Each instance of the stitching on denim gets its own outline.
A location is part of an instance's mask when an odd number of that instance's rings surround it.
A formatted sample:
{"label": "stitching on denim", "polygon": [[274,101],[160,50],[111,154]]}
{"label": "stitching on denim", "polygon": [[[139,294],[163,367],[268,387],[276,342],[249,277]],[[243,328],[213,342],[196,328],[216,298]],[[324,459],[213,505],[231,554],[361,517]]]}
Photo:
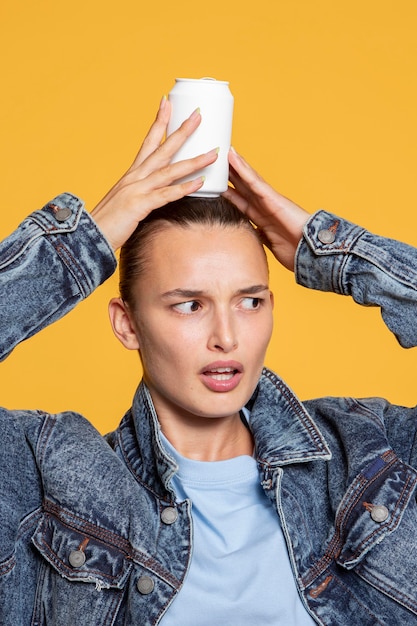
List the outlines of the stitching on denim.
{"label": "stitching on denim", "polygon": [[[335,525],[340,528],[340,538],[344,535],[344,531],[347,525],[346,523],[350,515],[352,510],[363,498],[366,491],[371,488],[374,482],[384,474],[392,470],[394,465],[397,465],[401,471],[402,467],[395,457],[386,467],[381,469],[369,482],[365,477],[360,475],[356,485],[361,488],[357,491],[355,488],[355,480],[351,485],[351,496],[346,502],[346,506],[339,510],[338,514],[335,521]],[[400,519],[398,515],[395,524],[390,515],[390,522],[377,526],[374,531],[366,536],[366,543],[371,542],[376,535],[383,534],[387,531],[391,532],[398,526]],[[395,506],[396,509],[401,508],[404,493],[408,491],[408,485],[411,477],[407,477],[399,496],[396,501]],[[357,549],[351,556],[349,560],[356,558],[363,548],[365,543],[363,540]],[[339,524],[338,522],[339,518],[342,518]]]}
{"label": "stitching on denim", "polygon": [[38,576],[36,588],[35,593],[33,615],[32,619],[31,626],[41,626],[41,612],[43,612],[42,593],[45,583],[46,573],[49,569],[46,562],[43,561],[40,566]]}
{"label": "stitching on denim", "polygon": [[[383,247],[377,245],[376,241],[369,241],[365,238],[357,248],[351,252],[356,256],[368,262],[383,272],[389,277],[393,278],[406,287],[416,291],[416,287],[415,283],[416,277],[416,273],[410,274],[411,267],[398,258],[394,258],[394,263],[390,252],[381,255],[381,251],[385,251]],[[388,264],[387,259],[390,261]]]}
{"label": "stitching on denim", "polygon": [[[50,513],[52,517],[56,517],[63,525],[69,529],[75,530],[83,534],[87,534],[108,545],[109,544],[119,549],[128,556],[131,555],[131,547],[129,542],[122,537],[104,528],[100,528],[67,510],[66,510],[47,499],[45,499],[43,506],[46,513]],[[70,518],[71,523],[66,521],[66,517]]]}
{"label": "stitching on denim", "polygon": [[354,598],[355,602],[361,606],[375,621],[375,624],[380,624],[381,626],[385,626],[384,623],[379,620],[374,612],[369,609],[366,605],[362,603],[359,599],[345,583],[341,580],[339,576],[335,576],[333,580],[337,584],[345,589],[352,598]]}
{"label": "stitching on denim", "polygon": [[107,613],[105,617],[107,622],[108,621],[109,625],[114,624],[114,619],[118,614],[123,597],[124,593],[124,589],[119,589],[116,593],[113,589],[113,592],[111,602],[110,602]]}
{"label": "stitching on denim", "polygon": [[13,555],[0,565],[0,576],[8,574],[15,566],[17,562],[16,558],[14,553]]}
{"label": "stitching on denim", "polygon": [[[401,517],[398,514],[395,519],[395,523],[385,524],[375,528],[375,531],[370,534],[366,536],[366,541],[361,542],[358,546],[356,551],[351,556],[350,560],[357,558],[357,557],[363,549],[366,544],[372,542],[375,536],[379,534],[384,534],[386,530],[391,533],[397,528],[400,522]],[[410,478],[407,478],[404,484],[404,486],[396,503],[396,509],[401,508],[402,502],[404,499],[404,494],[409,492],[408,486],[410,482]]]}
{"label": "stitching on denim", "polygon": [[56,416],[51,414],[45,413],[40,413],[44,418],[37,444],[37,457],[39,461],[40,467],[43,463],[44,459],[44,455],[51,435],[57,421]]}
{"label": "stitching on denim", "polygon": [[[44,623],[41,619],[43,611],[42,596],[42,591],[45,585],[46,574],[50,569],[48,562],[44,561],[42,565],[38,579],[34,607],[34,611],[31,626],[40,626]],[[106,624],[110,625],[114,623],[114,619],[117,615],[124,595],[124,588],[112,587],[114,588],[109,589],[111,596],[108,592],[105,597],[109,600],[106,614],[102,616],[100,624],[104,625]],[[69,584],[73,584],[73,579],[69,578],[64,578]],[[84,583],[94,582],[92,579],[91,581],[87,580],[81,581]],[[103,602],[99,608],[103,609]]]}
{"label": "stitching on denim", "polygon": [[[137,482],[142,486],[149,492],[153,494],[156,499],[161,499],[161,494],[160,494],[155,490],[147,483],[145,482],[135,470],[129,459],[128,454],[123,444],[123,440],[120,440],[120,445],[123,455],[123,459],[130,472]],[[162,499],[168,503],[170,503],[170,500],[166,500],[162,498]]]}
{"label": "stitching on denim", "polygon": [[[130,456],[125,445],[125,441],[126,435],[129,439],[129,443],[135,440],[130,423],[128,421],[129,412],[125,416],[119,426],[117,435],[118,437],[118,442],[123,455],[123,459],[130,472],[137,482],[145,488],[148,492],[152,493],[157,500],[161,500],[169,504],[172,504],[171,499],[161,496],[161,494],[151,487],[152,486],[145,482],[137,472],[130,461]],[[125,437],[121,435],[127,432]],[[137,455],[136,461],[138,461],[139,455]],[[131,416],[131,409],[130,414]]]}
{"label": "stitching on denim", "polygon": [[[86,296],[89,292],[88,288],[87,290],[83,288],[82,281],[87,285],[88,285],[87,277],[82,267],[78,262],[76,258],[71,253],[70,249],[63,245],[62,241],[58,241],[56,244],[52,242],[52,244],[58,255],[62,260],[64,262],[65,266],[70,272],[76,281],[80,288],[80,291]],[[72,263],[68,264],[68,259]],[[74,272],[74,267],[78,271]],[[81,276],[82,282],[80,279]]]}
{"label": "stitching on denim", "polygon": [[42,510],[43,509],[39,508],[29,514],[22,522],[19,527],[16,537],[16,541],[20,540],[21,538],[31,527],[35,527],[38,523],[42,516]]}
{"label": "stitching on denim", "polygon": [[44,548],[44,553],[48,555],[50,560],[58,566],[61,574],[64,570],[68,579],[78,579],[82,578],[86,579],[94,575],[98,575],[113,582],[119,579],[123,573],[123,567],[120,574],[116,576],[106,573],[99,569],[94,569],[90,567],[85,570],[71,570],[67,563],[63,561],[43,538],[39,539],[39,544]]}
{"label": "stitching on denim", "polygon": [[35,235],[31,236],[31,238],[22,242],[24,243],[17,242],[10,246],[11,247],[7,250],[7,254],[2,255],[2,261],[0,264],[0,269],[4,269],[9,265],[14,263],[20,259],[24,260],[29,255],[32,250],[33,245],[39,239],[44,236],[43,232],[40,232]]}
{"label": "stitching on denim", "polygon": [[[369,482],[359,476],[358,487],[362,487],[359,492],[354,489],[354,483],[352,483],[351,488],[354,492],[346,502],[346,505],[338,513],[335,520],[335,526],[334,533],[329,543],[325,553],[311,568],[307,575],[303,577],[303,582],[306,587],[310,584],[327,569],[334,559],[338,557],[343,546],[343,538],[345,534],[346,524],[352,510],[360,501],[363,497],[365,490],[369,488],[379,475],[389,471],[394,464],[398,464],[399,468],[403,469],[396,457]],[[384,534],[388,528],[388,532],[393,532],[400,522],[400,516],[396,515],[395,521],[377,527],[374,532],[366,535],[366,543],[372,541],[376,534]],[[405,481],[402,489],[396,502],[396,509],[400,509],[403,505],[405,497],[410,491],[409,486],[410,482],[417,483],[417,478],[412,479],[409,475]],[[351,556],[349,560],[356,558],[363,548],[365,542],[361,542],[357,549]],[[338,521],[341,516],[343,518],[339,524]]]}
{"label": "stitching on denim", "polygon": [[[307,414],[300,403],[297,401],[281,379],[277,378],[275,374],[264,367],[263,373],[266,378],[276,387],[285,398],[285,399],[300,419],[304,427],[315,444],[318,452],[322,453],[326,452],[326,446],[323,439],[320,435],[319,431],[314,426],[311,418]],[[290,459],[292,455],[288,454],[288,458]]]}
{"label": "stitching on denim", "polygon": [[[349,408],[371,420],[373,424],[376,424],[379,428],[383,427],[383,421],[380,415],[368,404],[363,404],[363,400],[362,402],[361,399],[353,398],[345,398],[349,407]],[[379,399],[383,402],[386,402],[382,399]]]}
{"label": "stitching on denim", "polygon": [[[65,511],[50,501],[45,500],[44,507],[45,511],[50,512],[65,526],[69,529],[84,533],[101,542],[105,545],[111,544],[125,554],[126,558],[135,562],[152,571],[175,588],[178,586],[178,579],[174,576],[152,557],[136,549],[125,539],[108,530],[99,528],[68,511]],[[63,516],[63,514],[73,520],[73,526],[66,522]]]}
{"label": "stitching on denim", "polygon": [[374,575],[364,565],[358,568],[357,575],[367,582],[370,582],[376,589],[381,590],[394,600],[394,601],[399,602],[406,608],[416,612],[417,606],[416,602],[412,603],[411,604],[409,596],[405,595],[398,587],[393,587]]}

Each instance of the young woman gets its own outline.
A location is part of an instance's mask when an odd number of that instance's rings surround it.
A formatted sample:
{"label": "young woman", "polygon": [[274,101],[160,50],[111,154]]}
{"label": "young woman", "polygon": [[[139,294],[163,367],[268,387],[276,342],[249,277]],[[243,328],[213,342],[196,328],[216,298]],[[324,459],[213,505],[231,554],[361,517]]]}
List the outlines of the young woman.
{"label": "young woman", "polygon": [[[138,350],[145,372],[130,409],[115,432],[103,439],[84,418],[71,412],[55,415],[26,411],[1,411],[0,486],[0,622],[6,625],[66,625],[160,624],[167,626],[350,624],[417,624],[416,557],[410,548],[417,519],[415,496],[417,455],[415,410],[395,407],[382,400],[325,399],[302,404],[280,378],[262,366],[271,333],[273,300],[268,284],[268,270],[261,240],[267,242],[280,262],[296,270],[298,280],[309,287],[350,294],[360,303],[380,305],[387,324],[406,346],[416,342],[417,254],[412,247],[378,237],[323,211],[312,216],[274,191],[234,151],[230,155],[232,188],[221,198],[209,201],[181,197],[201,185],[200,179],[182,186],[171,183],[215,160],[215,152],[169,167],[170,157],[200,121],[195,114],[176,135],[161,144],[170,108],[164,103],[134,166],[92,214],[106,240],[74,196],[61,196],[32,216],[0,246],[0,286],[2,290],[1,349],[5,356],[15,344],[71,309],[115,268],[111,247],[121,246],[121,295],[109,304],[113,331],[128,349]],[[254,230],[245,213],[262,231]]]}

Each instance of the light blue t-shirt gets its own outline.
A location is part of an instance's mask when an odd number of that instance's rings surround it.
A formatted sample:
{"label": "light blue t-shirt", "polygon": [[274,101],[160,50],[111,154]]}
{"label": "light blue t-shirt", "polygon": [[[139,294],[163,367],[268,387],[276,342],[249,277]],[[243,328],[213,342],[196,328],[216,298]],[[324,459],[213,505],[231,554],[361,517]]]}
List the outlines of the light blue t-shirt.
{"label": "light blue t-shirt", "polygon": [[167,611],[160,623],[164,626],[311,626],[314,622],[302,604],[296,588],[285,542],[278,518],[261,486],[255,459],[249,456],[240,456],[229,460],[214,462],[201,462],[182,457],[162,434],[162,440],[167,451],[177,462],[179,469],[173,480],[178,502],[189,498],[192,503],[193,535],[193,550],[190,568],[182,589]]}

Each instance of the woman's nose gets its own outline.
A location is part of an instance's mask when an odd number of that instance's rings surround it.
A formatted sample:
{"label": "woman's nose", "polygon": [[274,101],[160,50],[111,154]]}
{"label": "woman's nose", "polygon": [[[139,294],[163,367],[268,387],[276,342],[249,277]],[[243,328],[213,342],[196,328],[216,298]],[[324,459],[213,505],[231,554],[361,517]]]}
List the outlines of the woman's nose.
{"label": "woman's nose", "polygon": [[223,315],[216,316],[213,320],[213,324],[209,340],[209,349],[227,353],[237,349],[238,344],[235,325],[233,322],[232,316]]}

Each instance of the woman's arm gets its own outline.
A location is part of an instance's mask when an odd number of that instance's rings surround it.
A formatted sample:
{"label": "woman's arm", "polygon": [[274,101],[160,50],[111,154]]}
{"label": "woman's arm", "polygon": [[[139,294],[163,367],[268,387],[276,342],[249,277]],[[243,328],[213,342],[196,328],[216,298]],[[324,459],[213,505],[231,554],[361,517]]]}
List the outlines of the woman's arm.
{"label": "woman's arm", "polygon": [[85,210],[81,200],[70,194],[62,194],[41,209],[31,214],[0,246],[0,360],[5,358],[17,344],[64,315],[89,294],[115,270],[116,262],[113,251],[123,244],[143,218],[154,209],[197,190],[203,183],[201,177],[186,183],[175,183],[178,179],[197,171],[215,161],[218,155],[215,149],[204,155],[170,165],[172,156],[199,125],[201,117],[196,111],[164,142],[164,137],[170,113],[170,103],[163,99],[156,118],[132,166],[89,215]]}
{"label": "woman's arm", "polygon": [[85,209],[81,200],[70,194],[62,194],[42,209],[31,214],[0,246],[0,359],[4,359],[17,344],[61,317],[87,296],[113,272],[116,266],[116,261],[111,247]]}
{"label": "woman's arm", "polygon": [[352,296],[355,301],[363,306],[380,306],[383,319],[388,328],[393,332],[401,345],[408,348],[417,345],[417,249],[401,242],[373,234],[363,228],[324,211],[318,211],[307,223],[304,230],[304,237],[299,246],[296,256],[296,280],[302,285],[310,288]]}
{"label": "woman's arm", "polygon": [[295,270],[297,282],[309,288],[352,296],[357,303],[368,306],[379,306],[386,325],[396,336],[402,346],[409,347],[417,345],[417,250],[411,246],[394,240],[377,236],[354,224],[323,211],[311,216],[296,204],[279,194],[256,173],[239,154],[231,150],[229,158],[231,167],[230,179],[233,186],[224,194],[233,202],[262,230],[266,243],[280,263],[289,269]]}

